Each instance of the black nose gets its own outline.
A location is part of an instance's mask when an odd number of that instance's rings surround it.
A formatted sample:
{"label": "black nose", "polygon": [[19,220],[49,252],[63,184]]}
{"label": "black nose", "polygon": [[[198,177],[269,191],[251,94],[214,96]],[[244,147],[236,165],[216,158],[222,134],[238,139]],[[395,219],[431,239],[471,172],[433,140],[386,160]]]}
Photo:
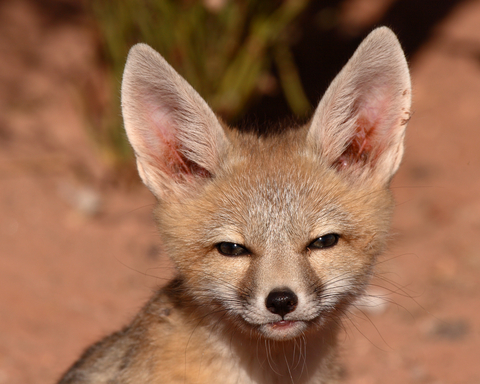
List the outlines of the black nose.
{"label": "black nose", "polygon": [[283,318],[287,314],[294,311],[298,303],[298,299],[294,292],[287,288],[277,288],[272,290],[269,294],[266,299],[266,306],[269,311],[275,314],[279,315]]}

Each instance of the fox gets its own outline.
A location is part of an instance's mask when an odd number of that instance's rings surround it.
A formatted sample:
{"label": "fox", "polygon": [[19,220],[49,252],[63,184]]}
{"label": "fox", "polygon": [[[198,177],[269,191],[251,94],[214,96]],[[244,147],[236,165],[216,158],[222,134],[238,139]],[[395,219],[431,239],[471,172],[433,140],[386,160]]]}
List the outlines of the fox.
{"label": "fox", "polygon": [[169,282],[159,289],[127,326],[89,347],[60,380],[59,384],[102,383],[197,384],[208,383],[237,384],[334,384],[342,380],[338,337],[350,309],[364,293],[374,271],[376,261],[386,248],[394,203],[390,183],[402,160],[406,125],[410,118],[411,84],[407,60],[396,36],[388,27],[378,27],[366,37],[327,89],[307,124],[260,133],[230,127],[219,118],[197,92],[153,49],[145,44],[136,44],[129,52],[122,81],[121,95],[122,111],[126,133],[135,154],[139,176],[158,201],[154,213],[163,250],[173,262],[175,274]]}

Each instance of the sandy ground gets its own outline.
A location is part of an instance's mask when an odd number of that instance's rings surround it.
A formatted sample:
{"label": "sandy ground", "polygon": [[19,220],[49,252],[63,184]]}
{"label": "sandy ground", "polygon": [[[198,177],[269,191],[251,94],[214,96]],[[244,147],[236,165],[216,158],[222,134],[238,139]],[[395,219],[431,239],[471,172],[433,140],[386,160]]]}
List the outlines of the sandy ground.
{"label": "sandy ground", "polygon": [[[87,118],[83,89],[101,98],[103,73],[98,61],[94,34],[90,25],[73,17],[61,23],[39,17],[36,7],[26,0],[0,2],[0,213],[0,384],[52,383],[75,359],[85,346],[126,323],[170,271],[166,262],[160,256],[150,211],[154,200],[144,188],[119,189],[102,182],[108,172],[85,129],[92,119]],[[411,64],[414,88],[414,114],[408,129],[405,160],[393,184],[397,205],[390,249],[381,261],[371,292],[384,299],[377,304],[352,313],[345,324],[342,346],[345,363],[345,381],[350,384],[399,383],[480,383],[480,150],[480,1],[467,1],[458,6],[435,30],[431,38],[413,58]]]}

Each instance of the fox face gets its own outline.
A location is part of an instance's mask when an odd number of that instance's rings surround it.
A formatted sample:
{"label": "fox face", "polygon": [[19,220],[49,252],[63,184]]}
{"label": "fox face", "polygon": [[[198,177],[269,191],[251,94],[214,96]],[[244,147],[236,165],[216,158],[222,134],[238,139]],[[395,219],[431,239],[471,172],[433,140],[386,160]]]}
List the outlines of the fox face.
{"label": "fox face", "polygon": [[177,268],[186,310],[195,312],[196,318],[209,319],[217,325],[253,337],[258,336],[274,340],[289,340],[326,329],[339,318],[362,292],[369,280],[377,257],[384,249],[393,204],[388,184],[401,162],[405,127],[410,115],[411,91],[407,64],[397,39],[388,28],[378,28],[367,37],[328,89],[308,124],[258,137],[229,128],[219,120],[200,96],[152,48],[141,44],[131,49],[126,67],[122,87],[122,105],[126,131],[135,152],[140,176],[159,201],[155,213],[164,249]]}
{"label": "fox face", "polygon": [[[277,137],[265,139],[263,145],[252,146],[241,141],[234,147],[235,155],[225,160],[222,171],[218,172],[214,180],[210,180],[201,192],[179,203],[161,203],[156,211],[164,241],[180,272],[188,283],[190,297],[198,306],[202,306],[212,313],[221,313],[223,320],[249,333],[253,331],[272,339],[292,338],[322,326],[326,322],[338,317],[361,292],[368,280],[376,257],[383,248],[389,219],[391,199],[389,193],[378,185],[356,184],[318,159],[313,150],[301,149],[287,136],[280,145]],[[294,132],[306,140],[305,134]]]}

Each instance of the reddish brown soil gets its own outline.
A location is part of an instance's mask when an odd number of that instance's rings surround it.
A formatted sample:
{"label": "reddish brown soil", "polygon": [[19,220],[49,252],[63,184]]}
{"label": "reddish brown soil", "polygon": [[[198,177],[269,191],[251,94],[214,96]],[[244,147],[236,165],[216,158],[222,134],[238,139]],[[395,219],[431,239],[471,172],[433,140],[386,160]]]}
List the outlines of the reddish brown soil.
{"label": "reddish brown soil", "polygon": [[[87,23],[75,19],[56,24],[40,17],[30,1],[15,0],[0,3],[0,212],[0,384],[52,383],[89,343],[125,324],[170,271],[167,262],[159,257],[155,231],[150,212],[153,199],[144,188],[116,189],[101,182],[107,171],[84,128],[90,121],[85,114],[84,89],[97,94],[102,87],[103,75],[96,58],[95,37]],[[480,130],[480,1],[463,2],[437,27],[429,41],[415,56],[411,64],[414,88],[414,114],[408,129],[405,160],[393,186],[398,201],[390,249],[381,262],[372,290],[375,294],[386,295],[387,305],[352,312],[345,324],[343,343],[346,384],[381,383],[480,383]],[[99,208],[82,206],[92,193],[100,199]]]}

